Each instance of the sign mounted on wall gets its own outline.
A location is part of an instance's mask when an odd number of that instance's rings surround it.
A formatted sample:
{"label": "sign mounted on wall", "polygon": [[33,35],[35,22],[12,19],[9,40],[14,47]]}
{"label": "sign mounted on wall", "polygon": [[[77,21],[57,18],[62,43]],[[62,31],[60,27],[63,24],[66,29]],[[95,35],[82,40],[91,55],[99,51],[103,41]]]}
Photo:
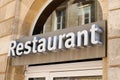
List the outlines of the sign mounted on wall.
{"label": "sign mounted on wall", "polygon": [[71,32],[70,32],[66,34],[64,34],[64,33],[57,36],[55,36],[51,37],[51,36],[46,39],[47,38],[35,37],[34,38],[32,41],[27,41],[24,43],[15,41],[11,41],[9,51],[9,56],[16,56],[27,55],[31,53],[40,53],[44,52],[57,50],[64,49],[74,48],[76,47],[83,48],[88,46],[97,45],[102,45],[103,41],[101,40],[101,36],[103,32],[103,29],[97,25],[94,24],[89,27],[91,27],[89,31],[88,30],[84,30],[76,32],[77,33]]}
{"label": "sign mounted on wall", "polygon": [[8,56],[12,57],[12,61],[14,65],[19,65],[36,64],[50,63],[57,62],[71,61],[87,59],[101,58],[106,56],[106,22],[104,21],[100,21],[93,23],[84,25],[77,27],[73,27],[60,30],[54,31],[56,32],[51,32],[43,34],[36,35],[19,39],[11,41],[10,43],[9,52]]}

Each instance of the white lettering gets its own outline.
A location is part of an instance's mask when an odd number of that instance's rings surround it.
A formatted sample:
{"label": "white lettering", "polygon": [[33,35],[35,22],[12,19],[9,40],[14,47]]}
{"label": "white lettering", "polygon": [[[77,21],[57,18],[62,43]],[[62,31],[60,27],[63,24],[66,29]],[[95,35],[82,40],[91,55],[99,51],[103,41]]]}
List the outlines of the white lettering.
{"label": "white lettering", "polygon": [[91,32],[91,43],[94,44],[102,44],[102,42],[100,40],[100,35],[103,31],[96,25],[95,24],[93,25],[92,26],[90,30]]}
{"label": "white lettering", "polygon": [[16,41],[11,41],[10,44],[8,55],[9,56],[15,56],[15,49],[17,44]]}
{"label": "white lettering", "polygon": [[37,39],[38,38],[34,37],[33,42],[33,53],[37,53],[36,47],[37,43],[36,45],[37,41]]}
{"label": "white lettering", "polygon": [[48,49],[49,51],[57,49],[57,36],[53,36],[55,37],[48,37]]}
{"label": "white lettering", "polygon": [[60,49],[64,48],[64,44],[63,43],[65,38],[65,34],[61,35],[59,35],[59,38],[58,49]]}
{"label": "white lettering", "polygon": [[27,41],[25,44],[25,47],[26,51],[25,49],[24,54],[29,54],[31,52],[31,48],[30,44],[33,43],[31,41]]}
{"label": "white lettering", "polygon": [[75,34],[71,32],[72,33],[68,33],[66,36],[67,40],[65,42],[65,46],[66,48],[70,48],[75,47]]}
{"label": "white lettering", "polygon": [[24,47],[23,43],[19,43],[16,48],[16,54],[19,56],[23,54],[23,51]]}
{"label": "white lettering", "polygon": [[37,48],[38,52],[45,52],[46,50],[46,39],[43,38],[39,40],[40,45],[39,43],[38,48],[38,50]]}
{"label": "white lettering", "polygon": [[23,42],[18,43],[15,41],[11,41],[10,45],[9,52],[8,56],[14,56],[18,55],[19,56],[23,54],[35,53],[39,52],[38,53],[50,51],[54,51],[58,49],[71,48],[78,47],[83,48],[89,46],[89,44],[97,45],[97,44],[101,45],[102,43],[101,39],[101,35],[103,32],[103,30],[98,26],[94,24],[95,25],[92,25],[89,31],[87,30],[79,31],[75,33],[73,32],[66,33],[61,35],[49,37],[48,38],[44,38],[34,37],[32,41],[27,41],[24,43],[25,42],[21,43]]}
{"label": "white lettering", "polygon": [[82,32],[78,31],[80,32],[77,32],[77,47],[79,47],[88,46],[89,42],[89,34],[87,30],[83,30]]}

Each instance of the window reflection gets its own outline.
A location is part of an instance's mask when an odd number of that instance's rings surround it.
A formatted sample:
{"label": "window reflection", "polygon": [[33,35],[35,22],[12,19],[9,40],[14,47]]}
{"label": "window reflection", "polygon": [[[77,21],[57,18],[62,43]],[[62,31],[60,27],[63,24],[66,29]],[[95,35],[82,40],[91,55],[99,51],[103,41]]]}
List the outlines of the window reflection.
{"label": "window reflection", "polygon": [[100,6],[98,1],[96,0],[65,0],[65,2],[63,3],[58,7],[56,9],[49,17],[45,24],[45,29],[44,27],[45,31],[44,29],[45,32],[50,32],[55,31],[61,29],[63,29],[69,27],[73,27],[82,25],[87,24],[100,20],[102,20],[102,14]]}

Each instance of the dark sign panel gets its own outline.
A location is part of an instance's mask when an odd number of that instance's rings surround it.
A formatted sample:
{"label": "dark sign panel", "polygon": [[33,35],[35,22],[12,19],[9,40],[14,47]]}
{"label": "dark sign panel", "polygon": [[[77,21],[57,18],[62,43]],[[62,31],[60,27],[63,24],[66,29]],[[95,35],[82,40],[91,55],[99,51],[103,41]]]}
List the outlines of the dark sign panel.
{"label": "dark sign panel", "polygon": [[60,30],[53,32],[37,35],[20,39],[15,41],[11,41],[10,46],[11,44],[9,51],[9,56],[13,58],[12,59],[13,65],[20,65],[35,64],[52,63],[59,62],[74,61],[79,60],[92,59],[101,58],[106,56],[106,22],[104,21],[101,21],[97,22],[80,26],[76,27],[67,28],[62,30]]}

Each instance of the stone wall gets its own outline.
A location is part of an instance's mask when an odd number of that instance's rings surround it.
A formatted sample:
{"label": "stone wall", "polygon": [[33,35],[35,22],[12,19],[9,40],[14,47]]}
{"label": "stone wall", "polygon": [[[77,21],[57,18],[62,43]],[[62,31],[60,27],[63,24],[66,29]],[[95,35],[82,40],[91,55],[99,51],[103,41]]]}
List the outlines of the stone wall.
{"label": "stone wall", "polygon": [[120,80],[120,0],[108,0],[109,2],[109,8],[108,12],[109,10],[108,23],[108,60],[109,64],[108,68],[109,66],[108,71],[108,80]]}
{"label": "stone wall", "polygon": [[[28,27],[23,30],[25,31],[21,31],[22,25],[23,27],[23,21],[25,26],[26,25],[30,23],[30,25],[33,20],[34,20],[36,16],[32,17],[31,17],[26,14],[32,13],[32,15],[37,14],[38,14],[39,9],[43,7],[40,6],[43,6],[46,1],[47,0],[40,1],[42,0],[0,0],[0,66],[1,64],[0,69],[0,80],[24,80],[25,76],[25,65],[23,66],[13,66],[12,63],[12,59],[7,56],[8,52],[9,44],[12,39],[15,39],[20,36],[24,36],[24,32],[28,33],[27,37],[29,35],[30,31],[29,31],[32,28]],[[25,23],[25,18],[27,17],[29,18],[28,20],[30,21],[26,22]],[[32,5],[32,9],[31,7]],[[28,30],[26,29],[30,29]],[[39,7],[36,7],[37,6]]]}
{"label": "stone wall", "polygon": [[[10,60],[7,56],[9,43],[11,39],[30,35],[31,32],[33,28],[34,23],[37,18],[38,14],[40,14],[45,7],[51,0],[0,0],[0,80],[24,80],[24,78],[25,66],[12,66],[11,63],[11,58]],[[106,66],[104,67],[106,67],[104,71],[107,78],[104,78],[104,80],[120,80],[120,41],[120,0],[99,0],[102,7],[103,15],[103,19],[107,20],[108,22],[108,51],[108,58],[105,60],[103,60]],[[107,62],[108,60],[108,64]]]}
{"label": "stone wall", "polygon": [[16,1],[14,0],[0,0],[0,80],[5,80],[5,76],[7,68],[8,56],[7,58],[8,47],[11,37],[13,22],[14,18],[15,6]]}

